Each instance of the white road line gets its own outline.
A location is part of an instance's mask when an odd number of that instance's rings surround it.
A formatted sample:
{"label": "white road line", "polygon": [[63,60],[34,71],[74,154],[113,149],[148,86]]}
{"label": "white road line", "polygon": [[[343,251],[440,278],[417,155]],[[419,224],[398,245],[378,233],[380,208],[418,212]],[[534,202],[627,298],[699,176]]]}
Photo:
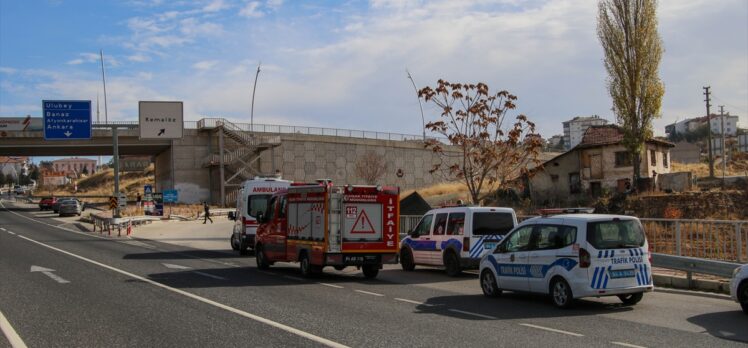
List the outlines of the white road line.
{"label": "white road line", "polygon": [[219,280],[226,280],[226,278],[208,273],[199,271],[192,271],[192,273],[193,273],[207,277],[208,277]]}
{"label": "white road line", "polygon": [[12,235],[16,235],[16,233],[15,232],[7,231],[8,233]]}
{"label": "white road line", "polygon": [[285,278],[297,281],[305,281],[305,279],[303,278],[291,276],[284,275],[286,276],[282,276]]}
{"label": "white road line", "polygon": [[0,230],[6,231],[6,229],[1,227],[0,226]]}
{"label": "white road line", "polygon": [[635,348],[645,348],[647,347],[636,345],[630,344],[622,342],[618,342],[614,341],[613,342],[609,342],[612,344],[626,347]]}
{"label": "white road line", "polygon": [[102,263],[46,244],[20,235],[19,237],[34,243],[84,261],[138,280],[207,304],[233,313],[241,316],[276,328],[330,347],[348,347],[339,343],[271,320],[215,301],[175,288],[169,286]]}
{"label": "white road line", "polygon": [[27,346],[17,333],[3,314],[4,313],[0,312],[0,329],[3,332],[13,348],[26,348]]}
{"label": "white road line", "polygon": [[527,327],[534,328],[547,331],[552,332],[578,337],[582,337],[585,335],[581,334],[567,331],[550,328],[531,324],[524,323],[520,323],[519,325]]}
{"label": "white road line", "polygon": [[495,317],[489,316],[481,314],[470,312],[454,309],[448,309],[449,311],[462,314],[469,315],[485,319],[498,319]]}
{"label": "white road line", "polygon": [[382,297],[386,295],[382,294],[371,292],[360,290],[354,290],[354,291],[365,294],[376,296]]}
{"label": "white road line", "polygon": [[408,303],[425,306],[434,306],[431,304],[429,304],[417,301],[407,299],[399,298],[395,298],[395,300]]}
{"label": "white road line", "polygon": [[329,287],[341,289],[345,287],[337,285],[326,283],[319,282],[316,284],[318,284]]}

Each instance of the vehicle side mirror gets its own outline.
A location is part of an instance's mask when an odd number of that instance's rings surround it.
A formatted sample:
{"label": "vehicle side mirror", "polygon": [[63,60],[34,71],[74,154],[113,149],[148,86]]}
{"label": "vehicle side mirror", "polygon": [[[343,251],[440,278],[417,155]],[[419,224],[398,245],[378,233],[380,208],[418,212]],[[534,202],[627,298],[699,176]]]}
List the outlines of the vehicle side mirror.
{"label": "vehicle side mirror", "polygon": [[228,213],[228,219],[234,221],[236,220],[236,217],[235,212],[231,211],[229,212]]}
{"label": "vehicle side mirror", "polygon": [[257,220],[259,223],[263,223],[266,222],[265,219],[264,213],[262,212],[258,212],[257,215]]}

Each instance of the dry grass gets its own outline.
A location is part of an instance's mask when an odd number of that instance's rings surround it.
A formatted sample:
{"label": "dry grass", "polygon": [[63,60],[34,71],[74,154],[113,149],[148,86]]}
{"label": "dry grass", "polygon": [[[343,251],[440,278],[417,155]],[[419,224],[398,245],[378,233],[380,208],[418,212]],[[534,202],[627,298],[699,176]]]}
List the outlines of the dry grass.
{"label": "dry grass", "polygon": [[[686,164],[672,161],[671,172],[691,172],[696,177],[709,177],[709,167],[708,163],[700,163]],[[743,176],[748,175],[748,161],[744,160],[730,161],[726,168],[725,175],[730,176]],[[715,161],[715,166],[714,170],[716,176],[722,176],[722,166]]]}
{"label": "dry grass", "polygon": [[457,182],[445,182],[426,187],[421,188],[414,190],[406,190],[401,193],[401,199],[416,191],[432,206],[438,206],[453,203],[459,200],[463,200],[464,202],[468,202],[470,197],[468,189],[463,183]]}
{"label": "dry grass", "polygon": [[[79,190],[75,191],[72,183],[64,186],[54,187],[41,187],[35,191],[35,195],[39,196],[44,195],[53,195],[57,196],[74,195],[88,195],[111,196],[113,192],[114,182],[114,173],[112,169],[108,169],[78,180],[77,185]],[[142,192],[144,184],[149,184],[153,185],[155,181],[151,171],[148,176],[148,169],[145,173],[141,172],[122,173],[120,176],[120,190],[125,192],[128,196],[134,198],[138,192]],[[93,202],[106,200],[106,198],[97,199],[92,198],[86,200]]]}

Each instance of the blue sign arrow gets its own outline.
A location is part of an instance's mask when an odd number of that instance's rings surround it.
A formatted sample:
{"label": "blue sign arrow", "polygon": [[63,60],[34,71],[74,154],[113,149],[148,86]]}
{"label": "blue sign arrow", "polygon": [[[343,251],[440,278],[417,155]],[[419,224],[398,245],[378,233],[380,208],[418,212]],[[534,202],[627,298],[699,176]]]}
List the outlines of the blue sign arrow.
{"label": "blue sign arrow", "polygon": [[43,113],[44,135],[45,140],[68,140],[91,139],[91,122],[92,118],[91,113],[91,101],[73,100],[43,100]]}

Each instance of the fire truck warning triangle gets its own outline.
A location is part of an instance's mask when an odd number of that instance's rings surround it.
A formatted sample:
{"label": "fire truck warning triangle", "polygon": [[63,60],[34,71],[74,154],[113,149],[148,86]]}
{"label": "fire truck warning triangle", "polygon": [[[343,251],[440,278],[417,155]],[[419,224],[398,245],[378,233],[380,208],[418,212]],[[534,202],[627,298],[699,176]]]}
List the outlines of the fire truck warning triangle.
{"label": "fire truck warning triangle", "polygon": [[354,224],[350,233],[355,234],[371,234],[376,233],[372,224],[366,212],[362,209]]}

